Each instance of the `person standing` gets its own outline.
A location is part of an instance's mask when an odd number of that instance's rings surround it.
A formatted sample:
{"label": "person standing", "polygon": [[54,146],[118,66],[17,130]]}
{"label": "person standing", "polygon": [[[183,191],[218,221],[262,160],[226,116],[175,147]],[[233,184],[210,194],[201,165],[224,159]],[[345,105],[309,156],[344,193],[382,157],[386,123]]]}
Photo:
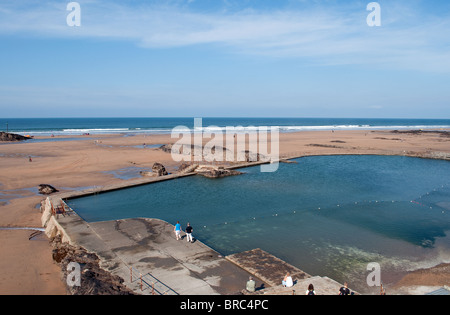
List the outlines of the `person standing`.
{"label": "person standing", "polygon": [[176,237],[177,242],[180,238],[181,240],[181,226],[178,220],[174,228],[174,230]]}
{"label": "person standing", "polygon": [[191,242],[192,244],[193,240],[192,235],[193,229],[191,225],[190,227],[190,223],[187,223],[187,226],[185,232],[186,230],[187,242]]}
{"label": "person standing", "polygon": [[350,295],[350,290],[349,290],[347,282],[345,282],[343,287],[341,287],[339,291],[339,295]]}

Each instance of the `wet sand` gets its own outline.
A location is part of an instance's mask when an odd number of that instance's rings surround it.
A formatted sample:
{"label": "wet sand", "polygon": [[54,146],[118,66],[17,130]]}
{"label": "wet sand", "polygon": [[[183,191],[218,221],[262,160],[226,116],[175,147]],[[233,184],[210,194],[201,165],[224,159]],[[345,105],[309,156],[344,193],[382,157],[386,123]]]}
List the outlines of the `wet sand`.
{"label": "wet sand", "polygon": [[[37,206],[45,197],[37,193],[37,185],[42,184],[50,184],[62,192],[95,186],[102,186],[120,183],[139,175],[138,170],[149,170],[155,162],[162,163],[169,172],[175,172],[181,163],[173,161],[172,156],[164,151],[148,147],[152,145],[173,143],[179,139],[173,139],[168,135],[138,135],[134,136],[112,135],[79,136],[80,141],[55,141],[35,143],[14,143],[0,144],[0,227],[40,227],[41,215]],[[432,158],[450,157],[450,137],[446,133],[394,133],[389,131],[311,131],[280,134],[280,157],[285,158],[314,155],[353,154],[405,155]],[[65,285],[61,279],[59,267],[51,260],[51,245],[45,240],[27,240],[32,231],[16,230],[0,230],[1,243],[0,276],[0,294],[66,294]],[[428,277],[406,278],[400,284],[422,283],[430,286]],[[430,283],[440,286],[443,278],[448,283],[448,268],[438,271],[443,276]],[[33,162],[28,162],[31,155]]]}

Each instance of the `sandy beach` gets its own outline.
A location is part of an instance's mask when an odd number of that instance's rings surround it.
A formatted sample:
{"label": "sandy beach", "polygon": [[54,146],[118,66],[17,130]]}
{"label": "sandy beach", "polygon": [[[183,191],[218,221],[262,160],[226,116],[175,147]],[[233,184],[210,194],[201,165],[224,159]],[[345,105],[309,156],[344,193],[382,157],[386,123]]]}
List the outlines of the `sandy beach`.
{"label": "sandy beach", "polygon": [[[140,170],[151,169],[155,162],[163,164],[169,172],[176,172],[181,163],[173,161],[171,154],[149,146],[173,143],[177,140],[168,135],[101,135],[79,136],[79,140],[38,142],[34,143],[0,143],[0,227],[41,227],[41,214],[37,206],[46,197],[37,193],[38,184],[50,184],[62,192],[95,186],[103,186],[122,182]],[[450,158],[450,134],[442,132],[411,132],[338,130],[336,131],[312,131],[280,134],[280,157],[285,158],[316,155],[353,154],[401,155],[431,158]],[[52,248],[47,238],[39,237],[29,241],[30,230],[0,230],[0,253],[0,294],[66,294],[66,289],[61,277],[61,271],[52,259]],[[398,290],[411,286],[441,286],[449,283],[450,273],[448,267],[440,266],[432,269],[418,271],[403,279],[399,284]]]}

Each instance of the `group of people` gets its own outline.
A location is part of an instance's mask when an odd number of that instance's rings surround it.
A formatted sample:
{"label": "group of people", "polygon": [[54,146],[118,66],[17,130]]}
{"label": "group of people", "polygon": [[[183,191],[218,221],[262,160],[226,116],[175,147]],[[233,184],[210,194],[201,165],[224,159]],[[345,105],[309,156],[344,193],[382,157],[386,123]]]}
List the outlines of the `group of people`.
{"label": "group of people", "polygon": [[[187,241],[188,242],[193,243],[193,239],[192,235],[193,229],[189,222],[188,222],[185,230]],[[182,239],[181,233],[182,231],[181,225],[178,220],[174,228],[174,231],[176,238],[177,241],[181,239]]]}
{"label": "group of people", "polygon": [[[294,287],[294,282],[290,274],[291,273],[287,273],[282,281],[282,287]],[[193,235],[192,237],[193,228],[188,221],[185,231],[187,242],[193,243]],[[256,292],[256,283],[252,276],[246,284],[246,290],[250,292]],[[182,231],[181,225],[178,220],[174,227],[174,231],[175,235],[177,241],[182,239],[181,233]],[[347,283],[345,282],[343,287],[339,288],[339,295],[350,295],[352,294],[348,287]],[[309,284],[308,288],[305,295],[316,295],[313,284]]]}
{"label": "group of people", "polygon": [[[342,286],[339,290],[339,294],[337,295],[353,295],[353,294],[348,287],[347,283],[345,281],[344,286]],[[309,284],[308,288],[306,292],[306,295],[316,295],[313,284]]]}
{"label": "group of people", "polygon": [[[292,278],[288,272],[283,279],[282,282],[282,286],[285,287],[292,287],[294,284]],[[249,280],[246,285],[246,290],[250,292],[255,292],[256,288],[256,283],[252,276],[251,278],[250,276]],[[347,283],[346,281],[343,286],[339,289],[339,295],[352,295]],[[316,295],[315,289],[313,284],[309,284],[309,285],[306,291],[306,295]]]}

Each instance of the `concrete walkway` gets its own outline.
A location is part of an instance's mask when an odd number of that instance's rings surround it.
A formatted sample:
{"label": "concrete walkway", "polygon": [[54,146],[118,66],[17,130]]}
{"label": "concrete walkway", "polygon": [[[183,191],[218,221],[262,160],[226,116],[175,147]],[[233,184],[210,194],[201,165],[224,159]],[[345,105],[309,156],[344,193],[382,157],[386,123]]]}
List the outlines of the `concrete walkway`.
{"label": "concrete walkway", "polygon": [[[102,260],[102,268],[124,279],[127,286],[136,292],[142,294],[218,295],[237,294],[244,288],[250,273],[227,260],[214,250],[197,240],[193,243],[188,243],[185,239],[176,241],[172,225],[160,220],[152,219],[132,219],[93,223],[88,223],[81,219],[77,214],[72,212],[70,215],[60,216],[57,220],[70,239],[71,243],[84,247],[88,251],[96,253]],[[258,286],[263,282],[255,276]]]}
{"label": "concrete walkway", "polygon": [[[289,288],[280,286],[272,287],[259,291],[255,294],[262,295],[260,294],[271,295],[306,295],[307,289],[311,283],[314,287],[314,291],[316,295],[339,295],[339,290],[343,285],[327,277],[314,276],[313,277],[297,280],[294,286]],[[358,295],[360,294],[350,289],[354,294]]]}
{"label": "concrete walkway", "polygon": [[[246,252],[233,254],[226,257],[227,259],[261,279],[268,287],[253,293],[259,295],[263,294],[272,295],[305,295],[309,285],[312,284],[317,295],[338,295],[342,284],[339,283],[327,277],[311,276],[298,268],[260,249],[254,249]],[[293,278],[294,286],[289,288],[281,286],[281,281],[287,273]],[[351,290],[355,294],[359,293]]]}
{"label": "concrete walkway", "polygon": [[275,287],[280,286],[282,281],[287,273],[289,273],[295,283],[304,279],[312,277],[298,268],[258,248],[252,250],[234,254],[228,256],[225,258],[263,280],[268,286]]}

